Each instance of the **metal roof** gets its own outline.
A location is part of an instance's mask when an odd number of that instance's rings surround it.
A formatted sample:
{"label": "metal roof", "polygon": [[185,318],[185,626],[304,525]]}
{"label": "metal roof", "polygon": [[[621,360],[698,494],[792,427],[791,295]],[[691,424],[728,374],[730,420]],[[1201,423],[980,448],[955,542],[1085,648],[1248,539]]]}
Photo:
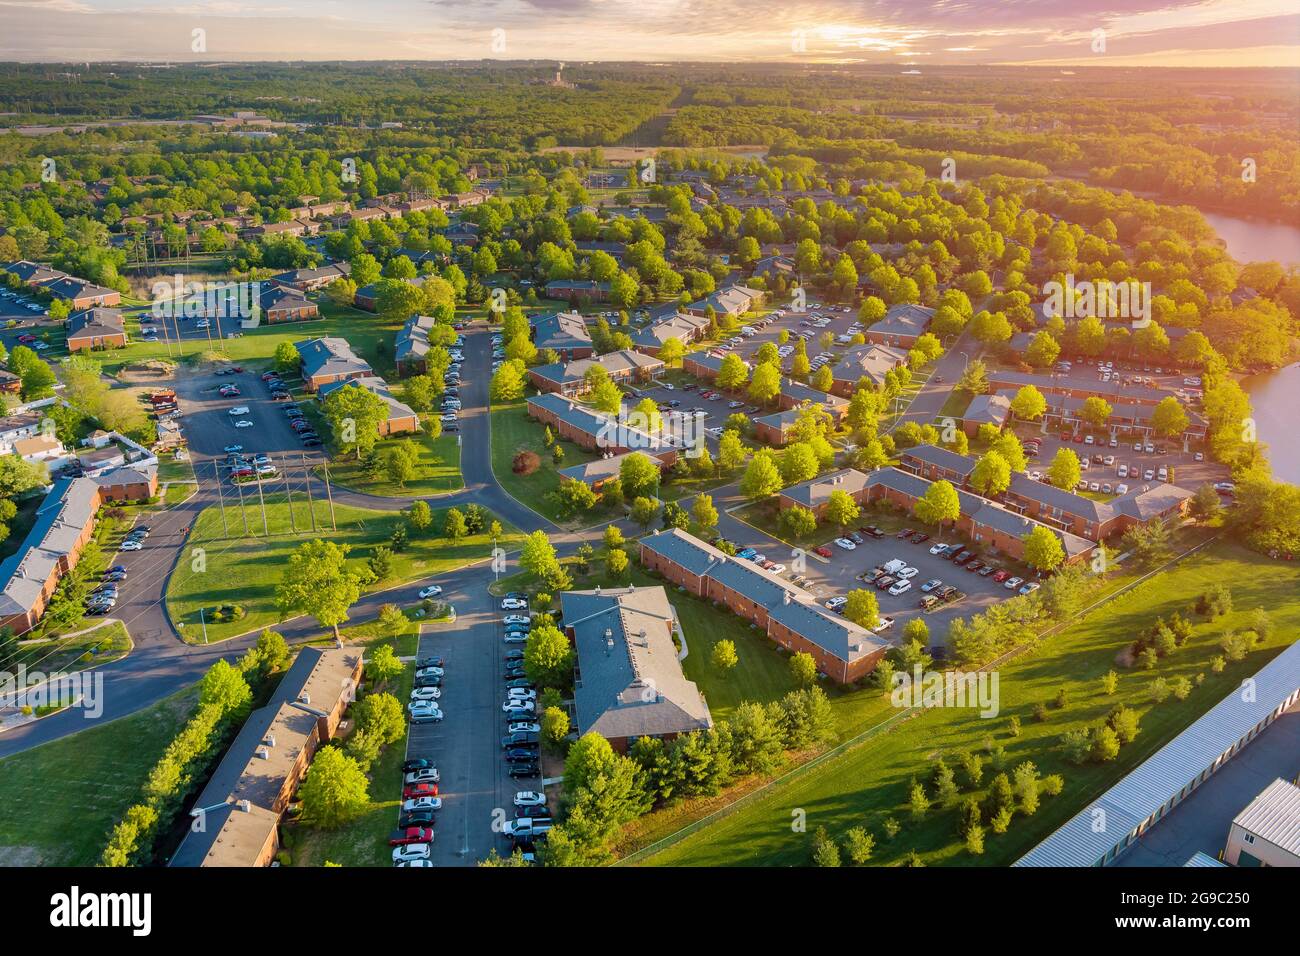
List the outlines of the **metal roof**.
{"label": "metal roof", "polygon": [[1263,840],[1278,847],[1295,856],[1300,858],[1300,787],[1281,779],[1277,779],[1266,788],[1233,820],[1233,824]]}
{"label": "metal roof", "polygon": [[[1300,644],[1295,642],[1186,729],[1014,864],[1018,866],[1097,866],[1113,848],[1122,845],[1129,835],[1249,734],[1259,724],[1300,697]],[[1096,821],[1104,821],[1104,827],[1097,826]]]}

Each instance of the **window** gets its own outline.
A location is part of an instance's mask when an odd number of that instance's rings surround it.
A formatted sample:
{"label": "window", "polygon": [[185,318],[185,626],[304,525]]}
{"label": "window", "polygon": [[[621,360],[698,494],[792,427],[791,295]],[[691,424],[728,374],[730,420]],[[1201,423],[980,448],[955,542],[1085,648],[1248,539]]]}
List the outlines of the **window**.
{"label": "window", "polygon": [[1247,833],[1243,833],[1243,841],[1247,844],[1255,844],[1255,838],[1253,834]]}

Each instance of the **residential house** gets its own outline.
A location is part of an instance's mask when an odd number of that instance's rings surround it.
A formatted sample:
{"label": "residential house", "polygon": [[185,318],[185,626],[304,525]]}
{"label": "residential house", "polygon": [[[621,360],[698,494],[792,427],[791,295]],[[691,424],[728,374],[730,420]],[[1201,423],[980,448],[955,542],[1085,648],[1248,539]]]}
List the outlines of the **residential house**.
{"label": "residential house", "polygon": [[935,311],[933,308],[910,304],[894,305],[888,309],[884,318],[866,329],[863,334],[868,344],[891,346],[905,350],[909,349],[916,344],[917,339],[928,330]]}
{"label": "residential house", "polygon": [[381,398],[387,406],[387,419],[378,424],[378,431],[381,437],[415,432],[419,430],[419,416],[415,411],[394,396],[385,380],[376,376],[364,376],[337,380],[319,385],[317,392],[317,399],[322,402],[337,389],[345,387],[353,387],[362,388]]}
{"label": "residential house", "polygon": [[343,261],[314,268],[289,270],[273,276],[271,281],[283,286],[295,289],[301,292],[309,292],[316,291],[339,279],[350,276],[351,266],[349,262]]}
{"label": "residential house", "polygon": [[278,324],[286,322],[308,321],[319,317],[319,306],[295,288],[273,285],[260,291],[258,303],[262,318],[269,324]]}
{"label": "residential house", "polygon": [[632,341],[637,349],[651,355],[656,355],[668,339],[676,338],[685,346],[704,339],[708,335],[709,323],[705,318],[678,311],[673,305],[667,315],[652,319],[649,324],[631,334]]}
{"label": "residential house", "polygon": [[604,302],[610,300],[612,283],[580,279],[567,279],[548,282],[545,287],[544,294],[546,298],[557,300],[588,303],[593,302]]}
{"label": "residential house", "polygon": [[116,290],[96,285],[85,280],[69,276],[65,276],[42,285],[55,299],[67,301],[72,309],[92,309],[98,307],[111,307],[119,305],[121,300],[121,293]]}
{"label": "residential house", "polygon": [[975,396],[961,417],[962,430],[971,438],[977,437],[981,425],[989,424],[1000,431],[1009,419],[1011,414],[1011,403],[1014,393],[997,392],[997,393]]}
{"label": "residential house", "polygon": [[586,358],[592,355],[594,351],[590,334],[582,315],[576,312],[554,312],[536,316],[532,319],[531,328],[532,340],[538,351],[553,350],[565,361]]}
{"label": "residential house", "polygon": [[572,441],[581,447],[612,455],[640,452],[658,461],[663,469],[672,466],[676,461],[678,453],[676,448],[666,440],[620,420],[625,417],[621,412],[619,418],[603,414],[557,394],[543,393],[526,399],[528,414],[536,420],[550,427],[559,438]]}
{"label": "residential house", "polygon": [[427,358],[431,346],[429,334],[437,323],[435,317],[418,315],[408,320],[396,334],[394,349],[395,362],[400,376],[419,375],[427,371]]}
{"label": "residential house", "polygon": [[527,373],[529,381],[542,392],[555,392],[570,398],[588,392],[587,375],[594,366],[605,369],[610,379],[617,384],[649,381],[664,369],[664,363],[656,358],[633,350],[620,350],[603,355],[556,363],[530,368]]}
{"label": "residential house", "polygon": [[861,379],[866,378],[878,389],[884,385],[887,373],[905,365],[907,361],[907,353],[901,349],[877,345],[865,345],[850,349],[832,369],[833,379],[832,392],[849,399],[855,392]]}
{"label": "residential house", "polygon": [[309,391],[315,392],[323,385],[338,381],[373,376],[374,372],[369,363],[357,356],[348,342],[344,339],[336,337],[322,337],[294,343],[299,354],[304,387]]}
{"label": "residential house", "polygon": [[761,305],[765,299],[766,294],[760,290],[753,289],[740,285],[730,285],[684,307],[683,311],[695,316],[706,317],[711,313],[717,317],[728,316],[737,319]]}
{"label": "residential house", "polygon": [[127,464],[107,470],[93,477],[100,488],[101,496],[105,501],[125,502],[150,500],[157,495],[159,485],[156,465],[134,464]]}

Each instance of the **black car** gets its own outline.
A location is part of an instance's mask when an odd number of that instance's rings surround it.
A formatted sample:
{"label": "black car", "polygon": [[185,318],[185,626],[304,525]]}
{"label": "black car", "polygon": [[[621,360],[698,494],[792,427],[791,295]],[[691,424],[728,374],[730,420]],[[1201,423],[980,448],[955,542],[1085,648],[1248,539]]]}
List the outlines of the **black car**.
{"label": "black car", "polygon": [[528,732],[517,732],[503,737],[501,743],[502,749],[508,749],[512,747],[535,747],[539,742],[539,734]]}
{"label": "black car", "polygon": [[442,687],[442,677],[433,675],[415,678],[414,683],[415,688]]}
{"label": "black car", "polygon": [[504,680],[508,682],[521,679],[522,678],[526,678],[526,671],[521,667],[519,668],[511,668],[506,671],[504,675]]}
{"label": "black car", "polygon": [[532,683],[526,676],[522,678],[514,678],[507,683],[507,686],[513,688],[519,688],[534,689]]}
{"label": "black car", "polygon": [[413,758],[404,762],[402,766],[402,772],[406,773],[435,767],[433,760],[425,758]]}
{"label": "black car", "polygon": [[399,819],[399,827],[404,829],[411,826],[432,827],[436,822],[435,811],[426,808],[402,813]]}
{"label": "black car", "polygon": [[417,659],[416,664],[417,668],[434,667],[445,667],[444,658],[437,656],[431,656]]}
{"label": "black car", "polygon": [[510,767],[508,772],[510,777],[517,778],[527,778],[540,776],[540,766],[536,763],[516,763]]}
{"label": "black car", "polygon": [[537,759],[537,753],[535,748],[525,748],[517,747],[506,750],[504,754],[505,758],[508,762],[518,763],[523,762],[535,762]]}
{"label": "black car", "polygon": [[524,656],[524,651],[521,649],[513,649],[506,652],[504,656],[506,661],[521,660]]}
{"label": "black car", "polygon": [[521,807],[516,809],[516,818],[525,818],[546,817],[552,815],[548,807],[544,806],[535,806]]}
{"label": "black car", "polygon": [[319,438],[311,437],[303,440],[304,447],[316,447],[322,444]]}

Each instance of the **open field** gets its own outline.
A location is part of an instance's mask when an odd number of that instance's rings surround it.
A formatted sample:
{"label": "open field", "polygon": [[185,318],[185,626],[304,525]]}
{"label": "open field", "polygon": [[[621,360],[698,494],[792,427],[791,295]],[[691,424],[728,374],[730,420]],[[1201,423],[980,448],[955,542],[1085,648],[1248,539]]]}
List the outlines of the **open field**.
{"label": "open field", "polygon": [[[393,447],[403,438],[409,438],[418,448],[418,460],[415,477],[401,488],[383,474],[376,480],[369,478],[355,456],[345,456],[331,461],[329,474],[331,481],[337,485],[365,494],[388,497],[414,498],[445,494],[459,490],[464,484],[460,469],[460,447],[457,434],[444,434],[434,439],[420,432],[412,435],[383,440],[376,444],[375,450],[382,460],[386,449]],[[318,474],[323,474],[323,469],[318,469]]]}
{"label": "open field", "polygon": [[[268,496],[266,508],[270,537],[262,536],[261,510],[255,499],[247,503],[249,536],[237,537],[243,529],[238,505],[226,505],[231,538],[223,534],[220,508],[209,507],[200,516],[191,535],[191,547],[204,549],[206,562],[202,571],[182,562],[170,579],[167,595],[169,614],[190,641],[203,642],[199,610],[233,603],[243,608],[246,615],[235,621],[207,625],[208,641],[220,640],[275,623],[279,619],[275,607],[275,589],[294,549],[318,536],[351,547],[350,566],[363,568],[375,545],[388,544],[394,528],[407,522],[401,512],[378,511],[335,504],[334,509],[337,530],[331,529],[330,510],[323,500],[314,501],[316,528],[314,532],[308,502],[296,495],[291,515],[298,531],[292,530],[290,508],[282,496]],[[455,543],[434,534],[432,529],[423,534],[410,533],[406,550],[393,555],[392,577],[374,586],[380,588],[442,572],[490,556],[493,541],[485,534],[468,536]],[[508,550],[517,546],[522,537],[511,527],[506,526],[499,544]],[[434,510],[434,529],[440,526],[442,511]]]}
{"label": "open field", "polygon": [[[564,459],[557,468],[544,441],[545,426],[527,416],[525,401],[495,404],[491,408],[491,439],[493,472],[502,488],[518,500],[553,521],[563,524],[558,508],[547,496],[561,485],[558,470],[594,460],[599,456],[567,441],[558,442],[564,453]],[[514,456],[524,450],[535,452],[541,461],[536,471],[526,476],[515,474],[511,467]]]}
{"label": "open field", "polygon": [[[99,726],[0,761],[0,861],[2,866],[92,866],[97,863],[110,829],[138,797],[145,778],[189,716],[196,699],[193,690],[182,691],[137,714]],[[76,795],[76,799],[50,799],[55,794]]]}
{"label": "open field", "polygon": [[[822,825],[836,838],[851,826],[863,824],[877,836],[876,865],[893,865],[913,848],[931,865],[1004,865],[1015,860],[1219,700],[1290,641],[1300,623],[1300,568],[1271,562],[1230,544],[1218,543],[1125,594],[1044,643],[1038,651],[1001,667],[999,715],[985,721],[969,710],[935,708],[774,788],[738,811],[704,827],[645,861],[653,865],[803,865],[809,860],[811,833]],[[963,749],[986,754],[984,789],[971,791],[982,797],[997,769],[985,749],[988,738],[1006,749],[1002,770],[1032,760],[1043,776],[1058,773],[1066,780],[1062,795],[1045,798],[1034,817],[1017,816],[1006,835],[986,834],[986,853],[978,859],[964,852],[956,835],[956,810],[932,808],[920,822],[911,821],[906,804],[911,778],[928,784],[932,759],[945,754],[950,765]],[[1193,597],[1220,580],[1232,582],[1235,611],[1225,620],[1206,622],[1199,618],[1190,641],[1151,672],[1127,669],[1116,660],[1140,629],[1178,609],[1186,616]],[[1056,745],[1064,731],[1093,724],[1121,702],[1141,716],[1141,734],[1111,763],[1076,766],[1066,762]],[[1209,665],[1224,631],[1242,627],[1251,608],[1267,607],[1277,627],[1275,637],[1217,675]],[[1187,700],[1152,701],[1148,684],[1155,677],[1192,679],[1194,688]],[[808,834],[791,834],[790,813],[795,806],[808,810]],[[1120,674],[1118,691],[1108,698],[1099,680],[1112,667]],[[891,816],[903,826],[893,841],[884,841],[882,823]],[[1063,688],[1069,702],[1059,711],[1049,704]],[[1023,730],[1017,738],[1009,733],[1009,717],[1018,716]],[[1034,706],[1049,703],[1046,722],[1033,719]]]}

